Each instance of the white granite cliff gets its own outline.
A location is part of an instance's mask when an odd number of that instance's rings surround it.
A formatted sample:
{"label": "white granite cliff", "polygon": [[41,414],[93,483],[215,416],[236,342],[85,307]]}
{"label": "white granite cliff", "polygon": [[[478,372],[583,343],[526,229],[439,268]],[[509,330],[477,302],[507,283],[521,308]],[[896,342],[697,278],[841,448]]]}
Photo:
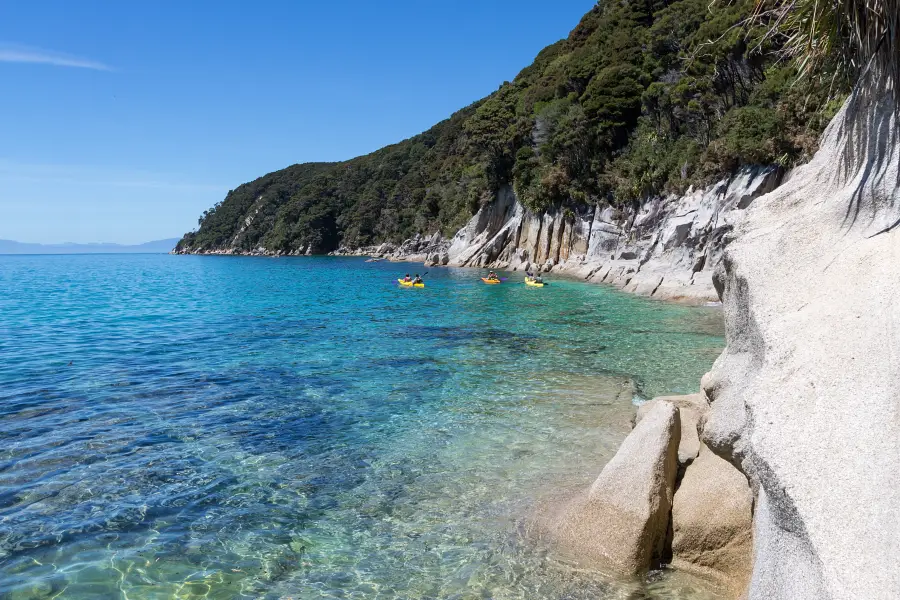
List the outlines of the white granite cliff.
{"label": "white granite cliff", "polygon": [[[755,200],[727,235],[714,277],[724,305],[728,346],[701,383],[701,395],[657,399],[642,407],[637,416],[657,413],[656,420],[637,426],[585,495],[573,499],[547,528],[558,544],[625,576],[645,572],[657,554],[676,568],[704,577],[728,597],[756,600],[884,600],[900,598],[900,406],[900,144],[895,107],[888,95],[852,97],[830,124],[812,161],[796,170],[781,187]],[[670,548],[659,551],[660,514],[650,508],[671,507]],[[676,447],[683,476],[663,478],[662,461]],[[618,475],[622,464],[629,465],[628,477]],[[662,418],[674,411],[682,423]]]}
{"label": "white granite cliff", "polygon": [[756,200],[732,235],[716,277],[725,308],[727,347],[702,385],[712,404],[701,435],[708,446],[747,475],[755,496],[754,527],[755,558],[749,592],[750,600],[900,599],[900,395],[900,142],[896,113],[888,95],[851,98],[830,124],[812,161],[796,170],[784,186]]}
{"label": "white granite cliff", "polygon": [[451,240],[442,240],[438,233],[428,237],[417,236],[398,245],[384,244],[351,252],[399,260],[422,261],[426,264],[516,270],[540,270],[572,276],[598,283],[609,283],[630,292],[664,299],[697,302],[718,301],[711,277],[721,255],[723,238],[754,198],[776,188],[781,174],[777,167],[746,167],[732,177],[703,190],[690,190],[686,195],[651,198],[635,210],[596,206],[581,213],[560,209],[534,215],[523,206],[509,187],[501,187],[494,201],[482,207]]}

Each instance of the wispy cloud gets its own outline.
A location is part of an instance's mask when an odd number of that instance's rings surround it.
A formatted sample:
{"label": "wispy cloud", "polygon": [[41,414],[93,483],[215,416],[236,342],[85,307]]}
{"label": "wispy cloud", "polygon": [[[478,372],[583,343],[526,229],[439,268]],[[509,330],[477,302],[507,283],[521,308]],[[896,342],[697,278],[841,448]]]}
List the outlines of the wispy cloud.
{"label": "wispy cloud", "polygon": [[99,187],[138,188],[167,189],[189,192],[224,192],[228,190],[228,186],[186,181],[170,175],[128,170],[110,169],[99,167],[72,165],[33,164],[21,163],[0,158],[0,188],[4,181],[15,181],[41,183],[51,182],[71,185]]}
{"label": "wispy cloud", "polygon": [[113,71],[112,67],[100,62],[84,58],[46,50],[0,43],[0,62],[15,63],[39,64],[104,71]]}

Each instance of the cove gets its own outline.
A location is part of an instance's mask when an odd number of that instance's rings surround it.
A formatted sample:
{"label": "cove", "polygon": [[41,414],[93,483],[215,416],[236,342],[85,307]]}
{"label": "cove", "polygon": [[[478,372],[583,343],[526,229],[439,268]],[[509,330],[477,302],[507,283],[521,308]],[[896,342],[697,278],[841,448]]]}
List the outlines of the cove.
{"label": "cove", "polygon": [[483,286],[479,270],[432,268],[425,289],[399,289],[395,279],[416,266],[322,256],[281,259],[152,255],[122,256],[0,256],[0,509],[0,598],[536,598],[709,598],[694,582],[660,571],[641,581],[624,581],[581,570],[529,536],[528,517],[543,501],[590,484],[629,430],[635,401],[663,394],[691,393],[724,345],[721,310],[648,301],[600,286],[559,280],[542,289],[525,287],[515,273],[503,285]]}

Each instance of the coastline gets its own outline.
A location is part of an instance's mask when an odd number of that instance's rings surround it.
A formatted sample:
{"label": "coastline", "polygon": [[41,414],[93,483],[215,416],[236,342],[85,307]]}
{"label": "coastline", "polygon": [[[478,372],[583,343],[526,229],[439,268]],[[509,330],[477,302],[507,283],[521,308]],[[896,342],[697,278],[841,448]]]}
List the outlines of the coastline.
{"label": "coastline", "polygon": [[661,561],[714,582],[730,598],[797,600],[858,597],[894,599],[900,589],[900,573],[885,567],[898,557],[896,513],[900,432],[896,420],[888,418],[898,407],[896,341],[898,283],[894,258],[900,245],[898,167],[900,158],[895,105],[889,93],[851,97],[830,124],[812,161],[796,170],[785,185],[761,197],[736,224],[717,263],[714,282],[723,299],[727,346],[701,382],[700,394],[657,398],[640,407],[634,428],[591,487],[567,502],[547,528],[557,543],[594,563],[621,573],[640,573]]}
{"label": "coastline", "polygon": [[[623,261],[610,261],[610,263],[585,263],[570,268],[563,266],[550,273],[550,282],[555,278],[612,287],[623,292],[664,302],[690,306],[709,307],[713,308],[722,306],[712,281],[687,289],[678,290],[669,294],[660,294],[658,290],[652,289],[658,293],[648,293],[645,286],[628,286],[632,279],[625,277],[603,277],[611,274],[624,273],[633,268],[634,264],[623,264]],[[202,256],[274,258],[295,258],[309,256],[324,256],[374,258],[386,262],[402,264],[420,264],[426,269],[447,267],[477,270],[485,270],[489,267],[484,267],[430,264],[420,256],[399,257],[360,253],[330,253],[326,255],[299,255],[252,252],[190,252],[176,253],[171,254]],[[520,272],[518,268],[509,269],[495,268],[495,270],[510,272]]]}
{"label": "coastline", "polygon": [[[552,212],[536,215],[524,208],[509,188],[502,188],[493,202],[486,204],[449,240],[437,233],[412,238],[401,243],[355,248],[340,248],[329,255],[364,257],[398,263],[421,264],[423,268],[446,267],[518,271],[539,270],[547,276],[609,286],[626,293],[674,304],[721,307],[714,278],[735,227],[742,222],[755,199],[778,187],[784,174],[774,167],[751,167],[706,189],[690,190],[682,196],[654,199],[627,210],[597,207],[580,215]],[[710,401],[697,380],[696,393],[687,396],[650,398],[637,413],[634,427],[592,485],[567,501],[560,500],[536,528],[561,555],[577,556],[584,566],[630,578],[662,564],[675,565],[677,571],[698,578],[725,597],[736,597],[746,588],[752,563],[752,492],[745,475],[700,442],[701,425],[710,415]],[[188,253],[271,257],[312,255],[308,248],[282,253],[261,247],[249,251],[232,247]],[[731,506],[711,519],[707,515],[714,506]]]}
{"label": "coastline", "polygon": [[[690,305],[701,305],[720,302],[713,275],[721,259],[729,236],[756,198],[777,188],[789,176],[776,166],[759,165],[742,168],[733,175],[702,189],[689,188],[684,194],[650,198],[638,205],[618,207],[600,205],[586,206],[578,213],[554,208],[536,214],[522,205],[509,185],[501,187],[493,200],[483,205],[452,238],[444,238],[439,231],[429,235],[417,235],[401,242],[355,247],[342,246],[328,254],[340,256],[364,256],[399,262],[422,263],[424,267],[448,266],[513,271],[533,271],[594,283],[608,284],[631,294]],[[284,250],[262,247],[244,248],[240,231],[228,244],[213,248],[179,247],[174,253],[195,254],[267,256],[307,256],[315,254],[310,246]]]}
{"label": "coastline", "polygon": [[537,271],[554,276],[559,275],[587,282],[608,284],[632,294],[685,304],[702,305],[721,301],[714,282],[714,272],[720,262],[730,234],[740,222],[755,199],[777,188],[786,177],[778,167],[757,165],[743,168],[730,177],[703,189],[689,189],[682,195],[650,198],[638,206],[618,207],[595,205],[579,214],[552,209],[538,215],[524,207],[509,187],[502,187],[493,201],[485,205],[449,240],[437,233],[427,236],[418,235],[397,245],[388,243],[358,248],[340,248],[330,254],[366,256],[384,259],[423,263],[425,267],[440,266],[470,267],[514,271]]}
{"label": "coastline", "polygon": [[[898,230],[896,114],[889,99],[850,98],[829,126],[812,161],[786,174],[773,167],[749,167],[710,187],[619,209],[597,206],[578,214],[551,210],[537,215],[526,209],[507,186],[451,238],[418,235],[401,243],[335,250],[334,255],[372,257],[394,262],[513,271],[534,271],[615,287],[629,294],[699,306],[722,299],[728,345],[700,383],[697,395],[655,398],[641,407],[634,428],[591,486],[563,504],[545,527],[546,536],[590,565],[628,575],[643,573],[661,563],[701,576],[730,597],[804,599],[845,597],[840,590],[865,590],[870,598],[887,598],[900,589],[900,580],[877,565],[896,556],[895,532],[881,526],[896,504],[898,430],[882,413],[897,406],[897,369],[890,332],[898,320],[890,300],[898,294],[892,255],[896,254]],[[309,250],[278,253],[260,247],[251,253],[265,256],[309,254]],[[823,516],[822,505],[847,518],[835,520]],[[207,253],[250,254],[232,247]],[[834,471],[848,475],[835,482]]]}
{"label": "coastline", "polygon": [[[713,275],[722,258],[729,235],[740,222],[755,199],[777,188],[788,176],[775,166],[757,165],[743,168],[731,176],[703,189],[688,189],[684,194],[650,198],[639,205],[624,207],[588,206],[578,213],[553,208],[538,214],[524,208],[508,185],[501,188],[492,201],[484,204],[463,228],[447,239],[439,231],[427,236],[419,234],[398,244],[387,242],[372,246],[340,247],[329,255],[370,257],[397,262],[422,263],[424,267],[450,266],[512,271],[535,271],[592,283],[607,284],[632,294],[689,305],[718,304],[720,299]],[[286,251],[259,246],[248,250],[240,245],[240,233],[226,246],[211,248],[180,247],[174,253],[195,254],[269,256],[308,256],[314,254],[309,246]]]}

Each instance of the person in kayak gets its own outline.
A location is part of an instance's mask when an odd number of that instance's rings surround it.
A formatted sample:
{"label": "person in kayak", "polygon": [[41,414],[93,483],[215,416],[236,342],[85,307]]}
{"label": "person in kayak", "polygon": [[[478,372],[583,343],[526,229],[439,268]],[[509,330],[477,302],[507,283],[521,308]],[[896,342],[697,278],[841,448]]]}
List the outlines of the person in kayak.
{"label": "person in kayak", "polygon": [[404,281],[406,282],[410,282],[411,280],[410,275],[407,273],[405,276]]}
{"label": "person in kayak", "polygon": [[419,284],[423,283],[423,281],[419,275],[420,274],[416,274],[413,283],[415,284]]}
{"label": "person in kayak", "polygon": [[487,279],[492,280],[497,280],[498,278],[495,272],[491,270],[487,278]]}

